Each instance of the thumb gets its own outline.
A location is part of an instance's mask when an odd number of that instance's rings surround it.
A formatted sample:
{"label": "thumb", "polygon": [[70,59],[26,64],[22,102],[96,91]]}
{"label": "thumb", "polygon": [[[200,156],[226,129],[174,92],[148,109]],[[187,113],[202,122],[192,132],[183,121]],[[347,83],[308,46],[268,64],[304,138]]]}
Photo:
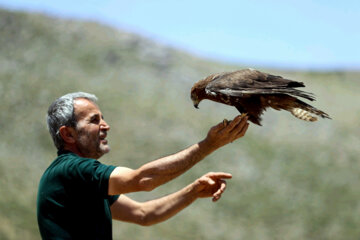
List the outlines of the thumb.
{"label": "thumb", "polygon": [[210,178],[206,177],[207,178],[203,178],[199,179],[199,182],[202,184],[210,185],[214,185],[216,182]]}

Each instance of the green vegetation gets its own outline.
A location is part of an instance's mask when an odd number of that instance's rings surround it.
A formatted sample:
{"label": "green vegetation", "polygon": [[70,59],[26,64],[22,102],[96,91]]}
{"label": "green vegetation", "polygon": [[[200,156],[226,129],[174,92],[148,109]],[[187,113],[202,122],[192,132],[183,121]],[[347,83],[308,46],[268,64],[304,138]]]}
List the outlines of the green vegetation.
{"label": "green vegetation", "polygon": [[[177,151],[202,139],[210,127],[226,118],[231,119],[237,114],[235,109],[210,102],[202,102],[199,110],[194,109],[188,94],[193,83],[211,73],[238,69],[244,66],[231,66],[206,60],[156,43],[138,36],[95,23],[58,19],[40,15],[0,10],[0,127],[2,136],[0,142],[0,239],[39,239],[36,217],[36,203],[37,185],[42,173],[55,157],[56,153],[45,125],[45,115],[48,105],[56,98],[66,93],[80,90],[96,94],[100,100],[99,104],[111,129],[109,136],[112,152],[103,158],[102,162],[135,168],[146,162]],[[333,119],[309,123],[298,120],[286,112],[267,111],[264,116],[263,127],[252,125],[244,138],[219,150],[184,175],[152,192],[132,194],[133,198],[141,201],[161,196],[175,191],[208,171],[227,171],[233,173],[227,191],[218,203],[203,199],[167,222],[148,228],[120,222],[114,223],[114,239],[333,239],[360,239],[360,233],[360,159],[360,104],[360,72],[297,72],[274,70],[264,70],[304,82],[307,90],[315,93],[318,99],[314,105],[328,113]]]}

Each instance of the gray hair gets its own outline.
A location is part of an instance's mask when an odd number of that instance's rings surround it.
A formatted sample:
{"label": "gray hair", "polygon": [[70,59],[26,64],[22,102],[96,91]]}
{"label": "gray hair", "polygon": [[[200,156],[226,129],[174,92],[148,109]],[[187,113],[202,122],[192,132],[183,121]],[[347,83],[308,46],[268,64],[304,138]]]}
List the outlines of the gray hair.
{"label": "gray hair", "polygon": [[97,101],[97,97],[95,95],[83,92],[76,92],[74,93],[70,93],[63,96],[55,100],[50,106],[48,110],[47,117],[47,123],[48,129],[55,145],[58,150],[62,150],[64,146],[64,142],[60,134],[59,130],[61,126],[76,127],[77,121],[74,112],[74,100],[80,98],[84,98],[89,100],[95,103]]}

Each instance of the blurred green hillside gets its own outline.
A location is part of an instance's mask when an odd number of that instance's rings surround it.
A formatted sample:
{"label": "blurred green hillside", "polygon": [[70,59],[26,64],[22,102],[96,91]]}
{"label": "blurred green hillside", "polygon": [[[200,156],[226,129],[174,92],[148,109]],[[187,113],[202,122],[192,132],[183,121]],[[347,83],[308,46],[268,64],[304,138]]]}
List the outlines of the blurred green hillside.
{"label": "blurred green hillside", "polygon": [[[199,111],[193,107],[188,94],[194,82],[212,73],[254,66],[232,66],[200,58],[130,33],[121,31],[96,23],[59,19],[41,15],[0,10],[0,82],[1,109],[0,127],[1,131],[0,152],[0,239],[39,239],[36,217],[36,203],[37,185],[42,174],[57,154],[46,128],[45,115],[49,104],[58,97],[68,92],[84,91],[96,94],[100,99],[99,104],[111,129],[108,137],[113,151],[101,160],[106,163],[136,168],[146,162],[180,150],[202,139],[210,127],[226,118],[231,119],[238,114],[235,109],[211,102],[201,102]],[[333,119],[309,123],[298,120],[286,112],[267,111],[264,115],[263,127],[251,125],[246,136],[240,140],[221,149],[197,165],[186,174],[150,193],[139,193],[130,195],[140,201],[162,196],[175,191],[208,171],[226,171],[234,174],[226,192],[218,203],[214,204],[208,199],[199,200],[171,220],[152,227],[144,227],[118,222],[114,223],[114,239],[288,239],[360,239],[360,127],[360,72],[301,72],[260,69],[304,82],[307,90],[316,94],[317,100],[314,105],[328,113]]]}

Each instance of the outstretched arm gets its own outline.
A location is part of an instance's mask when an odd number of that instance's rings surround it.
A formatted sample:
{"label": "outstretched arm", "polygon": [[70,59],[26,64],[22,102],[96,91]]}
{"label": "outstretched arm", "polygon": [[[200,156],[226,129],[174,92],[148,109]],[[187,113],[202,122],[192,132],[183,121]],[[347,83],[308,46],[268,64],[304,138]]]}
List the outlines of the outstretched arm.
{"label": "outstretched arm", "polygon": [[188,206],[198,198],[207,197],[212,197],[214,202],[220,198],[226,187],[225,179],[231,178],[231,174],[219,172],[217,173],[210,173],[206,174],[181,190],[170,195],[154,200],[141,203],[133,200],[122,194],[115,203],[111,206],[111,210],[113,219],[134,223],[145,226],[152,225],[166,220],[173,216]]}
{"label": "outstretched arm", "polygon": [[173,179],[182,174],[215,150],[243,136],[248,128],[247,116],[237,116],[229,124],[226,122],[222,122],[211,128],[208,133],[206,138],[202,141],[189,147],[186,149],[177,153],[148,163],[135,170],[118,166],[111,174],[109,182],[109,194],[112,195],[140,191],[149,191]]}

